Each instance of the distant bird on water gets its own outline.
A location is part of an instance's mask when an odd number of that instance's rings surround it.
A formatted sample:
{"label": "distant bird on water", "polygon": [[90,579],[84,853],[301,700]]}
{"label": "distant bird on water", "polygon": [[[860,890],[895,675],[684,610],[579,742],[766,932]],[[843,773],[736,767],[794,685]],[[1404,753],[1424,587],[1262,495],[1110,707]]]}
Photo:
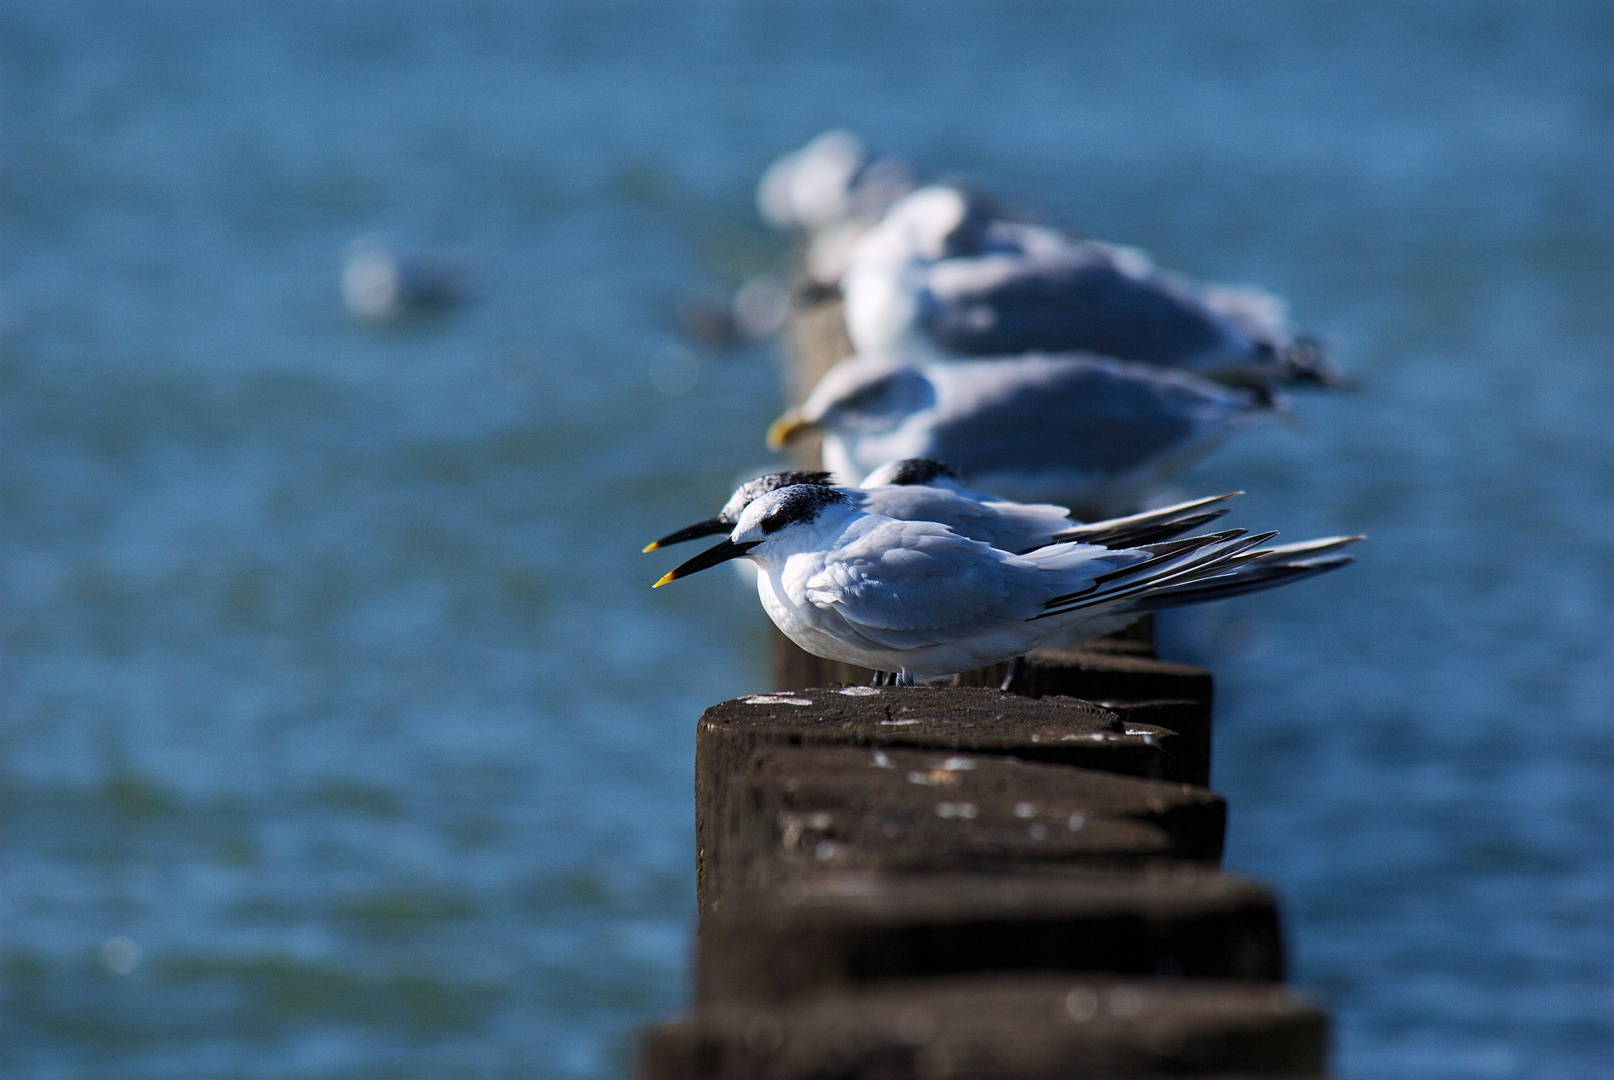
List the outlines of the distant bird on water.
{"label": "distant bird on water", "polygon": [[905,195],[855,244],[842,280],[849,334],[859,353],[929,358],[1004,356],[1027,352],[1086,351],[1137,362],[1182,368],[1235,385],[1266,386],[1289,382],[1339,383],[1340,379],[1315,343],[1290,331],[1281,299],[1257,289],[1205,285],[1154,267],[1144,252],[1095,241],[1071,239],[1049,227],[1002,220],[986,200],[954,186],[932,185]]}
{"label": "distant bird on water", "polygon": [[1066,354],[958,361],[905,362],[881,357],[851,357],[827,371],[801,407],[784,413],[768,430],[768,445],[778,449],[809,430],[822,431],[824,463],[842,483],[852,483],[883,465],[911,457],[947,461],[970,486],[1023,502],[1047,502],[1072,507],[1083,518],[1131,511],[1145,494],[1214,448],[1236,430],[1273,415],[1276,410],[1265,395],[1210,382],[1188,372],[1082,354]]}
{"label": "distant bird on water", "polygon": [[467,278],[463,267],[447,259],[400,254],[381,236],[365,236],[354,241],[346,247],[341,278],[341,290],[345,306],[354,317],[376,323],[389,322],[410,314],[438,311],[465,303],[471,298]]}
{"label": "distant bird on water", "polygon": [[797,645],[818,656],[898,675],[901,684],[930,681],[1014,658],[1040,646],[1073,644],[1122,629],[1147,612],[1268,587],[1334,569],[1352,560],[1335,552],[1360,537],[1334,537],[1288,546],[1286,557],[1259,547],[1272,533],[1249,536],[1238,530],[1118,549],[1076,542],[1053,544],[1019,556],[964,537],[938,523],[902,521],[866,512],[838,488],[803,483],[768,492],[746,507],[729,537],[660,578],[658,586],[734,558],[748,558],[758,567],[758,595],[771,620]]}

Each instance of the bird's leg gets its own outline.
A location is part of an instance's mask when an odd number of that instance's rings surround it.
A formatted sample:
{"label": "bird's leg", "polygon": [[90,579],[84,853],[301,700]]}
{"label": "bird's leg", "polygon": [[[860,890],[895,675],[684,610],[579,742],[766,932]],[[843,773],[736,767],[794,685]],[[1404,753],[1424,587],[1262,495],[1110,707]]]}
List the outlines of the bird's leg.
{"label": "bird's leg", "polygon": [[1024,666],[1024,656],[1016,656],[1011,662],[1000,684],[1000,690],[1006,692],[1010,690],[1013,683],[1023,673]]}
{"label": "bird's leg", "polygon": [[894,685],[901,686],[918,686],[914,673],[904,667],[897,675],[894,681]]}
{"label": "bird's leg", "polygon": [[872,673],[869,685],[873,687],[881,687],[885,685],[886,673],[875,669]]}

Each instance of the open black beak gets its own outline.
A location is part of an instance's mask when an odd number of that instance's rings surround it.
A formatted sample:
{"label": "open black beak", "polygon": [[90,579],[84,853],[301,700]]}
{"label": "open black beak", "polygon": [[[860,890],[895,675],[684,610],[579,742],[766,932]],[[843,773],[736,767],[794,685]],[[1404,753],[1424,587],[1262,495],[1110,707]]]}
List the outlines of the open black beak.
{"label": "open black beak", "polygon": [[733,523],[714,517],[671,533],[651,543],[642,550],[646,553],[676,544],[703,537],[732,531]]}
{"label": "open black beak", "polygon": [[671,570],[655,583],[654,588],[705,569],[744,555],[761,541],[754,541],[737,543],[726,539]]}

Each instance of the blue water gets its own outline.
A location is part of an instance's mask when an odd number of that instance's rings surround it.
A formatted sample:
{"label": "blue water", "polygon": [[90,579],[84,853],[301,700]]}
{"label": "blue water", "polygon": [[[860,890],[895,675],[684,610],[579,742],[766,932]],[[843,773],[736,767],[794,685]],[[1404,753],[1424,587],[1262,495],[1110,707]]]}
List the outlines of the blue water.
{"label": "blue water", "polygon": [[[1614,741],[1610,611],[1614,606],[1614,243],[1614,10],[1605,4],[1221,4],[632,6],[79,4],[15,0],[0,7],[0,358],[5,560],[0,967],[7,1077],[593,1077],[623,1072],[634,1025],[683,1007],[692,910],[691,731],[702,705],[765,686],[766,626],[754,599],[717,574],[653,593],[645,540],[711,511],[739,470],[767,462],[759,438],[778,401],[768,349],[704,355],[691,392],[662,393],[676,297],[780,265],[785,249],[754,222],[749,189],[765,162],[834,122],[936,170],[968,174],[1097,235],[1149,248],[1165,266],[1282,291],[1366,388],[1297,401],[1298,428],[1251,433],[1183,480],[1185,493],[1248,488],[1237,522],[1303,535],[1357,529],[1373,535],[1350,571],[1211,611],[1179,628],[1174,645],[1218,674],[1217,784],[1233,804],[1228,864],[1272,882],[1284,901],[1296,980],[1338,1017],[1335,1072],[1343,1077],[1598,1077],[1614,1068]],[[463,311],[385,331],[352,324],[335,289],[341,246],[374,229],[469,266],[479,301]]]}

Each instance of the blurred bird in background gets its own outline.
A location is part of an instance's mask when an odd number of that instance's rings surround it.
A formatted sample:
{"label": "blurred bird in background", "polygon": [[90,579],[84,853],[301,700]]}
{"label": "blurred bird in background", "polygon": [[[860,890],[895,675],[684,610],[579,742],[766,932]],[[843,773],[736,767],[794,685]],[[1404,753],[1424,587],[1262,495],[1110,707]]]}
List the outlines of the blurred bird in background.
{"label": "blurred bird in background", "polygon": [[807,280],[818,288],[835,289],[845,272],[855,244],[916,182],[909,166],[893,157],[875,155],[856,134],[840,128],[822,133],[802,147],[778,159],[764,172],[757,190],[757,206],[764,221],[774,229],[795,234],[801,242],[801,267]]}
{"label": "blurred bird in background", "polygon": [[1296,336],[1288,326],[1283,300],[1260,289],[1202,285],[1156,267],[1139,249],[1067,237],[1052,228],[1001,219],[988,200],[952,186],[929,186],[902,197],[855,245],[842,279],[848,332],[859,353],[931,358],[1001,356],[1033,351],[1084,351],[1163,366],[1182,367],[1231,384],[1254,386],[1308,382],[1334,385],[1340,380],[1313,340]]}
{"label": "blurred bird in background", "polygon": [[391,323],[408,316],[436,313],[465,304],[472,298],[466,268],[447,257],[400,253],[383,235],[371,234],[352,241],[345,250],[341,279],[341,292],[345,306],[354,318],[373,323]]}
{"label": "blurred bird in background", "polygon": [[1233,432],[1288,408],[1275,389],[1287,385],[1345,385],[1314,339],[1293,332],[1282,299],[1259,288],[1202,284],[1156,267],[1146,253],[1022,219],[974,188],[942,182],[916,188],[911,168],[872,154],[857,135],[836,128],[777,160],[763,173],[756,199],[765,222],[798,235],[800,270],[810,289],[839,290],[853,355],[827,370],[799,408],[788,411],[768,431],[768,444],[778,450],[806,431],[821,431],[824,465],[845,485],[887,464],[909,458],[945,459],[971,485],[1012,499],[1069,505],[1082,517],[1114,515],[1147,506],[1170,478],[1209,453]]}
{"label": "blurred bird in background", "polygon": [[850,483],[889,462],[922,456],[949,462],[972,486],[1020,501],[1060,503],[1088,518],[1130,511],[1163,482],[1216,447],[1233,432],[1278,413],[1271,399],[1260,393],[1223,386],[1187,372],[1084,354],[1053,356],[1032,354],[1001,359],[953,360],[861,355],[842,361],[825,374],[801,407],[784,413],[768,431],[768,444],[779,449],[810,430],[822,432],[824,464],[841,482]]}

